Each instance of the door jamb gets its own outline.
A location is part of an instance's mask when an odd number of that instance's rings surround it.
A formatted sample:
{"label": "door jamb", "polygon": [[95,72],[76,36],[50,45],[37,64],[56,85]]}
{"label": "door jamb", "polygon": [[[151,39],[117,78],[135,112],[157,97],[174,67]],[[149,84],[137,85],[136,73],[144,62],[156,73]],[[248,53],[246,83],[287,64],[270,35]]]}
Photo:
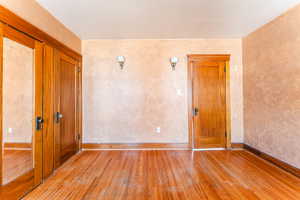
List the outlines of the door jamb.
{"label": "door jamb", "polygon": [[188,56],[187,54],[188,60],[188,122],[189,142],[189,146],[192,150],[194,147],[194,134],[193,119],[193,115],[192,111],[194,106],[193,105],[193,62],[198,61],[206,60],[215,61],[222,61],[226,62],[226,135],[226,148],[229,149],[231,148],[231,114],[230,87],[230,55],[228,54],[189,54]]}

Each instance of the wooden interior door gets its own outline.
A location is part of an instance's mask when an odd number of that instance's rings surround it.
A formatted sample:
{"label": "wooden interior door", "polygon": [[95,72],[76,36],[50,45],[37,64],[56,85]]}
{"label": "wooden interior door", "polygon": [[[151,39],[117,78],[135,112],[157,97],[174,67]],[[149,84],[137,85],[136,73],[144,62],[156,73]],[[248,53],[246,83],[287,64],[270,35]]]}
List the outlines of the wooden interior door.
{"label": "wooden interior door", "polygon": [[[0,175],[0,199],[18,199],[41,183],[42,179],[42,149],[43,117],[42,109],[43,105],[43,62],[42,58],[43,54],[43,44],[8,26],[0,23],[0,58],[1,100],[0,137],[1,142],[0,149],[1,150],[0,157]],[[8,123],[13,128],[7,128]],[[20,114],[25,111],[26,115]],[[8,131],[10,129],[19,131]],[[17,108],[22,107],[19,111]]]}
{"label": "wooden interior door", "polygon": [[208,58],[196,60],[192,62],[192,83],[193,117],[193,130],[194,148],[198,149],[203,148],[226,148],[226,62],[217,60],[208,57]]}
{"label": "wooden interior door", "polygon": [[79,139],[78,123],[77,122],[78,118],[77,111],[78,107],[77,106],[78,96],[77,92],[78,76],[79,63],[77,61],[58,51],[55,51],[55,73],[56,77],[55,80],[56,106],[55,119],[56,123],[55,128],[55,167],[59,166],[78,151]]}

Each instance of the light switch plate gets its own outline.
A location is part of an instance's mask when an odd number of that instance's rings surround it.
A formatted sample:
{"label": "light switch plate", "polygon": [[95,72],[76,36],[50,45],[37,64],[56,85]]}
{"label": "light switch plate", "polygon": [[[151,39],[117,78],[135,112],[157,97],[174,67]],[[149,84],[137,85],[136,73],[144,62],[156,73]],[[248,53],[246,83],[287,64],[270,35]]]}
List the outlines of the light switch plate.
{"label": "light switch plate", "polygon": [[156,130],[157,133],[160,133],[161,132],[161,128],[159,127],[157,127]]}
{"label": "light switch plate", "polygon": [[182,90],[181,89],[177,89],[177,94],[178,96],[182,96],[183,94],[182,95]]}

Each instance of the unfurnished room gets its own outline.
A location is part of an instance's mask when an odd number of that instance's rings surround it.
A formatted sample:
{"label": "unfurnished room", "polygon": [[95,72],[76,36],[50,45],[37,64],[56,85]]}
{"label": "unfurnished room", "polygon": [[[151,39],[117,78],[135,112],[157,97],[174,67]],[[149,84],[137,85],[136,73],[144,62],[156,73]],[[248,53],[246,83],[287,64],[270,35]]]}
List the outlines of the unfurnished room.
{"label": "unfurnished room", "polygon": [[0,0],[0,200],[237,200],[300,200],[300,0],[109,0]]}

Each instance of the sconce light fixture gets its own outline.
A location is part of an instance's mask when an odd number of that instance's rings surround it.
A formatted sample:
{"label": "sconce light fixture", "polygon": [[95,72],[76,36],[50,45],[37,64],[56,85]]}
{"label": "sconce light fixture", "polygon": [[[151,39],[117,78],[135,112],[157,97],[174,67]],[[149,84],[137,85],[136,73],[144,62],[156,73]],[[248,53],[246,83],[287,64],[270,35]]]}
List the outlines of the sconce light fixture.
{"label": "sconce light fixture", "polygon": [[173,72],[174,71],[177,63],[178,63],[179,59],[176,57],[172,57],[171,56],[170,61],[172,68]]}
{"label": "sconce light fixture", "polygon": [[117,62],[119,63],[121,70],[124,68],[125,60],[126,60],[124,56],[117,56]]}

